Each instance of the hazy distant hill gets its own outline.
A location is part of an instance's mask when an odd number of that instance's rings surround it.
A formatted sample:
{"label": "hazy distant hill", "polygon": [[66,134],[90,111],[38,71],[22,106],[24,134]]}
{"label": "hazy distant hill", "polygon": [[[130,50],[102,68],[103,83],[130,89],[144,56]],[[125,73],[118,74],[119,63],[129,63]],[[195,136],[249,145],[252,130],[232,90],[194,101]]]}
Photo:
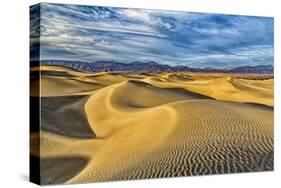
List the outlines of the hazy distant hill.
{"label": "hazy distant hill", "polygon": [[72,68],[80,71],[93,72],[107,71],[108,72],[112,71],[121,72],[160,72],[164,71],[177,72],[185,72],[189,71],[194,72],[209,72],[232,73],[269,73],[269,74],[273,73],[273,66],[271,65],[245,66],[230,68],[225,68],[221,69],[215,68],[207,68],[201,69],[197,68],[193,68],[186,66],[175,66],[163,65],[152,61],[148,62],[143,62],[137,61],[129,63],[123,63],[112,61],[98,61],[90,63],[90,62],[69,61],[55,60],[45,60],[40,62],[44,65],[57,65]]}
{"label": "hazy distant hill", "polygon": [[203,70],[209,72],[214,72],[231,73],[268,73],[272,74],[273,72],[273,66],[271,65],[260,65],[256,66],[244,66],[231,68],[223,69],[215,69],[209,68]]}

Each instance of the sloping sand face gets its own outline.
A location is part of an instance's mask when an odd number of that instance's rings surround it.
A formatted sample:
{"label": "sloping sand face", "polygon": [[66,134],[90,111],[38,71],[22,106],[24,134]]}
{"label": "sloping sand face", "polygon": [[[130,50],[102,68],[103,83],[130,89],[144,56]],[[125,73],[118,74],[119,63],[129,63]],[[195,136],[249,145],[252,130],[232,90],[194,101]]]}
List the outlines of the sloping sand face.
{"label": "sloping sand face", "polygon": [[[41,82],[44,105],[42,107],[43,116],[42,129],[40,138],[41,142],[40,154],[44,169],[41,173],[41,180],[48,183],[77,183],[116,180],[136,179],[199,175],[273,170],[273,79],[261,80],[234,78],[230,76],[226,77],[203,77],[199,75],[190,75],[186,73],[169,73],[141,74],[83,73],[52,67],[47,67],[48,72],[43,74]],[[62,159],[75,162],[65,162],[59,171],[60,179],[50,175],[56,168]],[[33,133],[30,138],[35,140],[40,135]],[[68,85],[70,77],[73,85]],[[39,154],[34,151],[33,156],[38,156]],[[60,89],[53,88],[58,84]]]}

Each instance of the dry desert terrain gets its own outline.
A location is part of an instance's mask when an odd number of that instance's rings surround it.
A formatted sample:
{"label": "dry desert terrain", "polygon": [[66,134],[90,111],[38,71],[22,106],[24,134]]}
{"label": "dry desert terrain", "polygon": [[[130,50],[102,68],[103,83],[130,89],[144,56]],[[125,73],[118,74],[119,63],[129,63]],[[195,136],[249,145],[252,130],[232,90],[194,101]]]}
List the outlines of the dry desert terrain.
{"label": "dry desert terrain", "polygon": [[[32,72],[41,71],[41,80],[33,79],[31,94],[33,98],[38,98],[38,89],[40,90],[41,110],[41,132],[31,132],[31,156],[40,157],[41,165],[41,184],[74,183],[166,177],[264,171],[273,170],[273,87],[274,79],[269,75],[242,75],[199,73],[114,73],[107,72],[95,73],[79,72],[68,68],[53,66],[32,67]],[[40,141],[40,148],[35,146]]]}

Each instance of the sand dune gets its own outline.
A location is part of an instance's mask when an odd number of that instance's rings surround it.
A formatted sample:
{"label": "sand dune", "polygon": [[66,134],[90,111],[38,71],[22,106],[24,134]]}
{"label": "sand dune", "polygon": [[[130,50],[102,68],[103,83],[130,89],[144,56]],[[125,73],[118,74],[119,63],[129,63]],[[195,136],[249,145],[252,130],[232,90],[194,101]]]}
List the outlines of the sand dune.
{"label": "sand dune", "polygon": [[42,106],[41,115],[41,130],[63,135],[67,136],[85,138],[94,138],[95,135],[92,129],[87,125],[88,123],[86,113],[84,113],[84,103],[88,100],[88,96],[64,96],[60,97],[41,97],[41,108]]}
{"label": "sand dune", "polygon": [[79,95],[80,93],[84,93],[91,92],[104,87],[127,80],[128,78],[121,75],[116,75],[112,73],[95,73],[97,74],[90,73],[78,72],[68,68],[55,66],[41,66],[41,68],[34,68],[31,70],[32,72],[41,71],[41,79],[40,84],[38,79],[32,80],[31,84],[31,88],[36,88],[33,90],[31,90],[31,96],[39,96],[36,92],[38,87],[41,85],[40,90],[42,96],[51,96],[74,95]]}
{"label": "sand dune", "polygon": [[[115,84],[130,80],[140,80],[144,82],[160,88],[181,88],[185,90],[213,98],[221,100],[240,102],[247,102],[256,103],[273,106],[273,79],[267,79],[255,80],[249,79],[233,78],[224,74],[221,76],[217,75],[216,77],[204,76],[196,74],[194,76],[184,73],[166,73],[144,74],[101,73],[90,73],[78,72],[67,68],[55,66],[41,66],[41,86],[40,90],[42,96],[53,96],[76,95],[89,95],[102,88]],[[37,88],[39,84],[36,79],[31,82],[32,88]],[[33,96],[38,96],[35,89],[31,94]],[[39,68],[33,68],[32,71],[39,71]],[[252,75],[249,76],[251,79]]]}
{"label": "sand dune", "polygon": [[185,81],[185,78],[181,80],[182,79],[172,79],[166,78],[166,82],[160,81],[150,80],[149,83],[156,86],[160,87],[169,88],[180,87],[185,89],[191,91],[205,95],[216,99],[240,102],[250,102],[263,104],[273,106],[273,79],[263,80],[253,80],[232,78],[228,76],[226,77],[219,77],[215,78],[211,77],[207,77],[195,76],[190,81]]}
{"label": "sand dune", "polygon": [[[230,75],[226,76],[210,77],[181,73],[130,74],[122,73],[82,73],[58,67],[46,66],[41,69],[44,73],[41,82],[43,119],[42,124],[40,156],[45,170],[41,173],[42,183],[70,183],[149,178],[244,172],[273,170],[273,79],[257,80],[237,78]],[[65,161],[63,168],[58,171],[56,169],[61,160]],[[39,133],[32,133],[31,139],[36,140]],[[39,156],[35,149],[31,149],[33,156]],[[58,180],[54,170],[59,174],[64,174]]]}

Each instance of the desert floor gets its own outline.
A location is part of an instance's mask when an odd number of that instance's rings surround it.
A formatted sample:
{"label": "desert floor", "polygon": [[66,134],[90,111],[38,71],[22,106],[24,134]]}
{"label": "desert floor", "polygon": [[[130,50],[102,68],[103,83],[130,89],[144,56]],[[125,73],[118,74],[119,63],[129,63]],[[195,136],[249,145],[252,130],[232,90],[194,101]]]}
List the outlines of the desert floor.
{"label": "desert floor", "polygon": [[[32,79],[32,87],[31,94],[33,98],[39,97],[36,88],[41,90],[41,135],[37,132],[31,133],[31,155],[41,159],[41,184],[74,183],[119,180],[182,176],[262,171],[273,170],[273,87],[274,79],[264,75],[246,75],[183,73],[156,73],[152,74],[144,73],[84,73],[61,67],[53,66],[42,66],[32,69],[33,72],[41,71],[41,80],[39,85],[39,79]],[[40,150],[35,146],[40,141]]]}

